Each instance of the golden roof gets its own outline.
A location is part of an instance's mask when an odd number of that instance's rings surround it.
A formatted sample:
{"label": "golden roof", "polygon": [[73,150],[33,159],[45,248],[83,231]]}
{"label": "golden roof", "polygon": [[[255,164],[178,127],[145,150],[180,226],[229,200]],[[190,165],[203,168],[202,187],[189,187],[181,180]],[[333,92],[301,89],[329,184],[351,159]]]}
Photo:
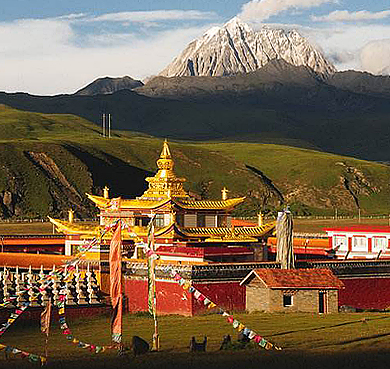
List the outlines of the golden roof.
{"label": "golden roof", "polygon": [[108,199],[103,197],[86,194],[88,198],[96,204],[99,208],[104,209],[118,210],[119,209],[123,210],[128,209],[156,209],[169,203],[174,204],[181,208],[186,209],[203,210],[201,209],[214,210],[226,210],[231,209],[245,200],[245,197],[235,198],[224,200],[193,200],[171,199],[167,198],[160,200],[147,200],[142,198],[132,199],[120,199],[122,198]]}
{"label": "golden roof", "polygon": [[245,197],[238,198],[234,198],[225,200],[192,200],[194,199],[188,200],[174,200],[174,203],[180,207],[186,209],[196,209],[200,210],[202,209],[223,210],[230,209],[241,203],[245,200]]}
{"label": "golden roof", "polygon": [[[207,242],[256,242],[258,237],[261,237],[275,229],[275,221],[259,227],[205,227],[183,228],[176,224],[172,223],[165,227],[160,228],[156,228],[155,237],[161,237],[161,236],[177,238],[197,238],[206,239]],[[67,234],[77,234],[87,237],[92,237],[99,236],[105,227],[98,225],[94,226],[67,222],[49,217],[49,219],[56,227],[58,231]],[[147,227],[133,226],[130,231],[125,228],[122,232],[122,239],[135,239],[139,237],[146,237],[148,233]],[[104,238],[111,238],[113,232],[109,231]]]}
{"label": "golden roof", "polygon": [[270,232],[274,229],[276,224],[275,222],[271,222],[266,224],[262,226],[252,227],[204,227],[182,228],[178,228],[179,232],[180,232],[189,237],[203,237],[208,236],[215,237],[219,237],[246,238],[255,238],[263,236]]}
{"label": "golden roof", "polygon": [[99,232],[105,227],[98,225],[88,225],[70,222],[52,218],[48,217],[50,222],[56,227],[57,231],[67,234],[74,234],[81,235],[95,236],[99,235]]}
{"label": "golden roof", "polygon": [[135,199],[127,199],[115,198],[111,199],[98,196],[91,195],[87,193],[87,197],[93,202],[101,209],[121,210],[128,209],[155,209],[168,203],[171,200],[167,198],[160,200],[148,200],[139,198]]}
{"label": "golden roof", "polygon": [[[70,222],[52,218],[48,217],[51,223],[55,225],[58,232],[70,235],[79,235],[87,237],[85,238],[93,237],[97,237],[104,231],[105,227],[101,225],[88,225]],[[134,239],[148,235],[148,231],[147,227],[133,226],[129,231],[126,227],[122,231],[122,239]],[[155,236],[157,237],[163,234],[169,233],[169,231],[173,229],[172,226],[174,224],[171,224],[162,228],[157,228],[155,232]],[[111,230],[105,234],[104,238],[112,238],[113,231]]]}
{"label": "golden roof", "polygon": [[111,200],[111,199],[99,196],[97,196],[86,193],[86,196],[100,208],[105,208],[110,206]]}

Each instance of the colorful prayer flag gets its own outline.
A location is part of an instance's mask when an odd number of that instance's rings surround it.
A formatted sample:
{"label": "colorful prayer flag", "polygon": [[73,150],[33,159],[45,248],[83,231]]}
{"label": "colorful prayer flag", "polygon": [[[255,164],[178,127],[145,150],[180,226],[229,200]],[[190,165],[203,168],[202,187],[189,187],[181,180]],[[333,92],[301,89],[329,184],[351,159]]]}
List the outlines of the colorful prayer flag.
{"label": "colorful prayer flag", "polygon": [[111,324],[112,332],[112,337],[114,342],[121,342],[122,330],[122,289],[121,258],[121,222],[119,221],[116,229],[113,235],[110,245],[109,261],[110,265],[110,291],[111,301],[113,308],[113,312]]}

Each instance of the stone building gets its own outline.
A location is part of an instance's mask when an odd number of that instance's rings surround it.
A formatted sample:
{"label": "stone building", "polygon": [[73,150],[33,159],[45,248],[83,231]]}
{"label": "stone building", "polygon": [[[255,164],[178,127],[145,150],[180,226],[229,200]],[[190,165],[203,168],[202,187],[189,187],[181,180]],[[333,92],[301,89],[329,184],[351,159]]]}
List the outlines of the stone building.
{"label": "stone building", "polygon": [[250,312],[255,311],[278,312],[299,312],[322,313],[333,313],[338,312],[338,295],[339,289],[343,288],[343,284],[329,269],[254,269],[242,280],[241,285],[246,286],[246,310]]}

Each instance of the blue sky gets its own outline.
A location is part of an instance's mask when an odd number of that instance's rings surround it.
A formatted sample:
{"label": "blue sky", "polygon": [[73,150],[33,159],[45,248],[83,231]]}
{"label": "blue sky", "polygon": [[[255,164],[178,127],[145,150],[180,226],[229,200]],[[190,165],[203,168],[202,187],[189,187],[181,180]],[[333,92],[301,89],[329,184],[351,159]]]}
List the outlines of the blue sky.
{"label": "blue sky", "polygon": [[128,75],[141,79],[158,73],[193,39],[200,36],[210,27],[221,25],[237,15],[256,29],[267,23],[271,26],[297,30],[314,44],[341,70],[352,68],[376,73],[390,73],[390,1],[346,0],[254,0],[250,1],[230,0],[205,1],[173,0],[112,0],[108,1],[94,0],[2,0],[0,18],[0,90],[9,92],[22,91],[39,94],[71,93],[99,77]]}

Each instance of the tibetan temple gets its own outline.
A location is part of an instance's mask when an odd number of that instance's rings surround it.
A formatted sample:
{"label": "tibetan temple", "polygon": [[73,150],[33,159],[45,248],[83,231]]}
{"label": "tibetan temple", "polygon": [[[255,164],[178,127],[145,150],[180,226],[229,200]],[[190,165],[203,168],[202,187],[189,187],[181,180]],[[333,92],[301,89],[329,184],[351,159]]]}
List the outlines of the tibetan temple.
{"label": "tibetan temple", "polygon": [[[183,186],[185,179],[175,176],[173,159],[168,144],[165,140],[160,157],[157,161],[158,170],[154,177],[145,178],[149,186],[141,196],[134,199],[110,198],[108,187],[104,189],[103,196],[86,195],[98,207],[100,221],[98,225],[84,225],[74,222],[71,212],[68,221],[49,218],[59,231],[65,234],[65,255],[77,254],[78,247],[88,240],[98,236],[105,227],[120,219],[123,226],[122,234],[124,283],[125,298],[128,311],[132,312],[147,310],[147,265],[144,250],[148,236],[148,224],[153,216],[155,225],[154,240],[156,251],[160,258],[157,267],[157,305],[159,313],[176,313],[186,315],[192,315],[205,310],[170,277],[163,272],[164,265],[172,264],[198,288],[207,289],[207,293],[226,307],[235,310],[245,310],[245,291],[239,284],[242,276],[250,269],[253,262],[263,262],[267,260],[266,238],[274,233],[275,223],[236,227],[232,221],[232,210],[244,201],[244,197],[228,198],[226,189],[222,189],[222,198],[218,200],[200,200],[192,198]],[[108,291],[108,254],[112,233],[108,233],[87,255],[87,259],[99,264],[98,277],[103,291]],[[205,272],[211,265],[220,266],[230,266],[225,274],[219,267],[213,269],[213,283],[210,284],[210,272]],[[244,268],[240,267],[240,263],[247,264]],[[233,267],[234,272],[228,271]]]}
{"label": "tibetan temple", "polygon": [[[266,247],[263,241],[265,236],[269,235],[274,231],[275,223],[256,226],[240,227],[233,227],[231,213],[235,206],[243,202],[245,197],[227,198],[227,189],[222,189],[222,200],[197,200],[190,197],[183,187],[184,179],[176,176],[174,170],[174,162],[167,142],[165,140],[160,157],[157,161],[158,170],[155,176],[147,178],[148,188],[141,196],[134,199],[110,198],[108,188],[104,188],[104,197],[87,194],[88,198],[99,208],[100,226],[88,226],[76,224],[71,221],[65,221],[50,219],[59,231],[66,234],[65,252],[68,256],[74,252],[83,240],[97,236],[99,231],[106,225],[120,219],[125,226],[122,235],[124,246],[128,257],[143,259],[143,246],[147,239],[147,226],[154,215],[155,219],[155,243],[157,252],[163,260],[170,260],[182,263],[207,262],[221,262],[262,261],[266,260]],[[102,245],[94,251],[104,258],[104,239]]]}

